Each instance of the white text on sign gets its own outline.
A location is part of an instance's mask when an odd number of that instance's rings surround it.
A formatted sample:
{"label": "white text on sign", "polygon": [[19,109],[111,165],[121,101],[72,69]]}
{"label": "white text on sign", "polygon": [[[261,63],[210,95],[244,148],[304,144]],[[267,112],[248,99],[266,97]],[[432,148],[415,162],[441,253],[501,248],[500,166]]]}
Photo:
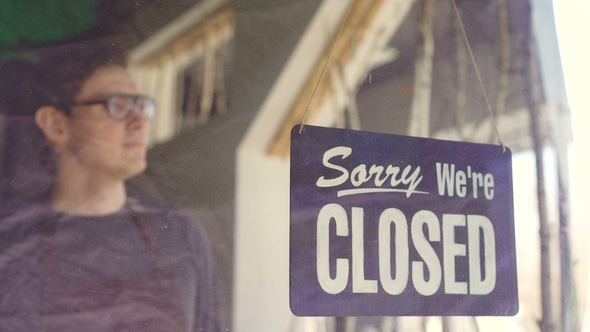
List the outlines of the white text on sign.
{"label": "white text on sign", "polygon": [[[359,164],[350,171],[344,167],[336,164],[331,160],[339,156],[342,160],[348,157],[352,152],[352,148],[344,146],[338,146],[326,151],[323,156],[323,164],[325,167],[339,172],[339,176],[327,179],[325,176],[321,176],[316,182],[316,186],[321,187],[333,187],[341,185],[350,180],[352,186],[357,187],[372,180],[375,187],[371,188],[365,188],[341,190],[337,193],[337,197],[356,194],[382,192],[405,192],[408,198],[414,193],[427,194],[424,192],[417,191],[416,188],[423,178],[420,174],[420,166],[416,167],[412,173],[412,165],[407,165],[403,170],[398,166],[388,165],[387,167],[373,164],[367,169],[367,164]],[[400,185],[407,185],[407,189],[396,188]],[[381,188],[388,181],[390,188]]]}
{"label": "white text on sign", "polygon": [[[406,289],[410,277],[415,290],[422,295],[427,296],[437,293],[444,278],[444,294],[462,294],[487,295],[494,289],[496,282],[496,262],[495,235],[493,225],[486,216],[477,215],[442,214],[442,235],[439,219],[433,212],[426,210],[419,211],[412,216],[410,227],[410,236],[408,236],[408,223],[405,215],[399,209],[389,208],[380,213],[378,229],[379,281],[384,290],[391,295],[398,295]],[[352,207],[350,233],[352,245],[352,265],[347,258],[335,258],[336,268],[334,278],[330,274],[330,264],[334,259],[330,257],[330,223],[335,222],[336,236],[349,237],[349,220],[345,209],[336,203],[326,205],[320,210],[317,221],[317,275],[320,286],[328,294],[339,294],[348,286],[349,274],[352,269],[352,293],[378,293],[378,281],[366,279],[364,271],[364,210],[359,207]],[[456,281],[455,260],[456,256],[468,256],[469,268],[469,282]],[[455,242],[455,231],[456,227],[467,227],[468,240],[467,244]],[[422,260],[409,262],[409,239]],[[443,266],[430,242],[438,242],[442,240]],[[391,227],[395,227],[395,259],[391,257]],[[483,239],[483,276],[481,268],[480,248]],[[395,264],[395,278],[391,272],[391,264]],[[428,227],[428,239],[424,233],[424,226]],[[425,276],[426,268],[430,274],[427,281]]]}
{"label": "white text on sign", "polygon": [[446,191],[446,196],[453,197],[456,192],[458,197],[465,197],[469,188],[468,184],[468,180],[471,180],[471,189],[473,194],[473,198],[477,199],[478,197],[479,190],[482,189],[486,199],[491,200],[494,196],[494,179],[492,174],[488,173],[487,174],[472,172],[471,166],[467,166],[467,171],[459,170],[455,171],[455,164],[446,164],[436,163],[436,167],[438,186],[438,191],[439,195],[444,196]]}

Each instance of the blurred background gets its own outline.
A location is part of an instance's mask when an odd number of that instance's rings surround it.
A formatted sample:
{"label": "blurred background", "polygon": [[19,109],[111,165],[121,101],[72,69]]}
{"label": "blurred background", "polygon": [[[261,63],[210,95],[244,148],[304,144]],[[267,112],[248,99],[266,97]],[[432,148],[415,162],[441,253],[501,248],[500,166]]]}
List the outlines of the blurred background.
{"label": "blurred background", "polygon": [[[27,51],[113,36],[124,39],[131,52],[130,69],[142,92],[155,97],[159,111],[150,125],[150,146],[147,172],[128,182],[129,190],[191,210],[203,223],[212,242],[218,270],[226,328],[233,331],[571,331],[589,330],[587,305],[588,245],[590,186],[587,124],[590,99],[585,83],[590,74],[590,46],[584,41],[590,30],[590,4],[581,0],[456,0],[457,11],[452,0],[139,0],[131,2],[99,0],[12,0],[0,2],[0,212],[9,213],[9,207],[37,201],[50,185],[51,177],[42,170],[31,146],[35,140],[27,136],[34,124],[27,115],[27,87],[17,61]],[[291,315],[288,296],[289,269],[289,131],[304,119],[306,124],[310,124],[396,134],[505,145],[513,151],[515,215],[520,312],[514,317],[301,318]],[[487,103],[462,32],[468,39],[488,99]],[[541,253],[540,231],[548,235],[548,251]],[[545,188],[543,196],[538,194],[539,185]]]}

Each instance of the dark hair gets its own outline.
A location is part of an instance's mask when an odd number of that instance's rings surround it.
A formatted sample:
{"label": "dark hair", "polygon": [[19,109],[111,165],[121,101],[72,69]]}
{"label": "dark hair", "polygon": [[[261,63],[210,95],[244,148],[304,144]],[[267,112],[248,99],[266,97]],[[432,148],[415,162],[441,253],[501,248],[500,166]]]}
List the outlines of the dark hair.
{"label": "dark hair", "polygon": [[35,65],[38,76],[37,84],[38,88],[35,104],[36,108],[46,105],[54,106],[68,114],[75,98],[80,91],[83,84],[97,69],[107,65],[127,66],[128,51],[121,43],[115,40],[95,40],[76,43],[53,48],[39,52],[39,59]]}
{"label": "dark hair", "polygon": [[36,70],[32,62],[24,56],[19,58],[5,59],[0,60],[0,113],[10,116],[29,116],[34,114],[36,105],[33,101],[36,97],[37,93]]}
{"label": "dark hair", "polygon": [[0,216],[4,206],[15,206],[46,199],[50,191],[55,172],[55,164],[54,155],[43,134],[34,121],[34,116],[38,108],[45,105],[54,106],[69,114],[74,99],[80,91],[85,81],[98,69],[107,65],[127,66],[128,51],[118,40],[87,41],[55,47],[28,53],[16,58],[0,59],[0,114],[4,115],[0,120]]}

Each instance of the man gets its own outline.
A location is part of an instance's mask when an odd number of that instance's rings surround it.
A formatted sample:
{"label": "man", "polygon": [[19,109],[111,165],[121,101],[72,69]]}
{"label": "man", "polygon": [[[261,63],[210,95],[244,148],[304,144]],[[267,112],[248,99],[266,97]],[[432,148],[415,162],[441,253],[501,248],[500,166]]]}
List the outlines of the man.
{"label": "man", "polygon": [[45,201],[17,212],[0,221],[0,331],[220,331],[219,307],[213,264],[207,239],[202,228],[187,212],[127,196],[124,181],[142,172],[146,168],[147,121],[153,117],[156,106],[151,98],[141,95],[132,77],[126,70],[126,52],[116,44],[109,42],[95,42],[70,46],[44,54],[34,67],[38,69],[34,120],[51,147],[54,175],[51,190]]}

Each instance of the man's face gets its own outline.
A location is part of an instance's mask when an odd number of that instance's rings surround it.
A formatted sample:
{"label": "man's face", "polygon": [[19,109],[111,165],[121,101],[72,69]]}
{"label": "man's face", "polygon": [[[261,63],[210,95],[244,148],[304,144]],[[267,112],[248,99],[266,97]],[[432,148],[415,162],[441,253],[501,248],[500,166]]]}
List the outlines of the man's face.
{"label": "man's face", "polygon": [[[104,104],[96,104],[94,105],[74,106],[71,111],[71,116],[68,120],[67,127],[69,133],[65,148],[84,169],[97,176],[106,176],[118,180],[125,180],[142,172],[146,168],[147,124],[136,109],[126,120],[116,120],[110,117]],[[112,93],[138,94],[138,89],[131,75],[122,66],[101,66],[86,80],[74,102],[78,103],[91,100],[104,100]]]}

